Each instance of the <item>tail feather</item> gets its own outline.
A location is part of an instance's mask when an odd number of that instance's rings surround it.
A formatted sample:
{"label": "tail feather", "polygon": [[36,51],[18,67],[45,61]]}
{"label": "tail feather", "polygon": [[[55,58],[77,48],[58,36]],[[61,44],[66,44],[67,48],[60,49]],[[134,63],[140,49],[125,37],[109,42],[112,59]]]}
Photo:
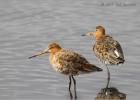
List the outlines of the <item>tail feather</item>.
{"label": "tail feather", "polygon": [[96,71],[102,71],[104,70],[98,67],[94,67]]}
{"label": "tail feather", "polygon": [[104,71],[102,69],[92,64],[86,64],[84,68],[84,70],[89,72],[98,71]]}
{"label": "tail feather", "polygon": [[117,65],[115,64],[119,65],[117,64],[122,64],[126,61],[122,58],[111,58],[110,60],[109,58],[109,63],[113,65]]}
{"label": "tail feather", "polygon": [[122,64],[126,61],[122,58],[117,58],[119,59],[119,63],[117,64]]}

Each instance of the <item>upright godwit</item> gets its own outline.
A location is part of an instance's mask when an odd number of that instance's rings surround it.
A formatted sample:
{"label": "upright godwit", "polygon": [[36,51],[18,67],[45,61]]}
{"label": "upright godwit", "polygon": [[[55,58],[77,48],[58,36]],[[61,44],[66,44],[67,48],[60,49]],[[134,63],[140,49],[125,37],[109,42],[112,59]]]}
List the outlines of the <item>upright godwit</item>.
{"label": "upright godwit", "polygon": [[69,87],[70,95],[72,98],[71,87],[71,79],[73,82],[74,86],[75,98],[77,97],[76,92],[76,80],[74,78],[75,75],[78,75],[84,73],[88,73],[96,71],[102,71],[102,69],[95,66],[96,65],[91,64],[81,55],[70,50],[65,49],[61,48],[61,46],[59,44],[55,43],[50,43],[48,46],[48,48],[30,57],[29,58],[29,59],[43,54],[48,53],[50,54],[49,61],[50,59],[50,62],[55,70],[61,73],[69,76]]}
{"label": "upright godwit", "polygon": [[108,72],[108,80],[110,80],[110,74],[109,70],[107,66],[107,64],[114,65],[116,65],[124,63],[125,59],[124,61],[124,57],[123,52],[121,46],[118,41],[114,40],[111,36],[105,34],[105,28],[101,26],[97,26],[96,29],[96,31],[94,32],[89,32],[83,35],[84,36],[95,36],[96,40],[96,41],[93,47],[93,50],[95,54],[100,60],[101,61],[106,65]]}

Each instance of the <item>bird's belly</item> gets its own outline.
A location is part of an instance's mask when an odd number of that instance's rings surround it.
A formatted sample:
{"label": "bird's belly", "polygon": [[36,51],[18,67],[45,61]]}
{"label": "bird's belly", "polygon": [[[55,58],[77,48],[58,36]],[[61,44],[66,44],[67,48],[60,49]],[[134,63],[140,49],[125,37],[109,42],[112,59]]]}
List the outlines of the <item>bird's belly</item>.
{"label": "bird's belly", "polygon": [[52,66],[54,70],[63,74],[64,74],[68,75],[69,73],[69,68],[66,66],[62,64],[54,59],[55,60],[51,61]]}
{"label": "bird's belly", "polygon": [[66,75],[71,75],[72,73],[72,71],[66,66],[62,66],[59,64],[53,64],[53,69],[56,71]]}
{"label": "bird's belly", "polygon": [[72,67],[71,69],[69,65],[65,65],[58,63],[54,63],[56,64],[52,64],[54,70],[63,74],[68,75],[78,75],[78,71],[77,70],[73,70]]}
{"label": "bird's belly", "polygon": [[68,75],[77,75],[78,74],[78,70],[74,70],[72,66],[74,65],[71,63],[67,63],[63,61],[64,62],[59,61],[59,59],[57,59],[54,57],[50,59],[50,62],[54,70],[63,74]]}

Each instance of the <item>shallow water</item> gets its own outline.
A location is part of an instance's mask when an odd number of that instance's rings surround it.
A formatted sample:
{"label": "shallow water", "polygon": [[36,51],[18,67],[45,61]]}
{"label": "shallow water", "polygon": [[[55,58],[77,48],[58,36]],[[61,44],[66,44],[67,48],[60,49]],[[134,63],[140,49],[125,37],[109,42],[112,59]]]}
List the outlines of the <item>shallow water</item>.
{"label": "shallow water", "polygon": [[[140,97],[140,76],[140,70],[139,66],[140,62],[140,56],[139,52],[140,42],[139,44],[140,38],[140,19],[140,2],[137,0],[133,0],[111,1],[104,2],[100,0],[58,0],[0,0],[0,99],[3,100],[70,100],[68,89],[68,77],[55,72],[49,63],[47,55],[32,59],[32,60],[26,59],[34,53],[47,47],[47,44],[52,41],[56,41],[60,43],[63,47],[67,48],[72,49],[84,55],[90,62],[102,67],[105,71],[98,73],[94,73],[82,75],[75,77],[77,81],[77,92],[78,96],[77,100],[94,100],[100,90],[105,87],[106,83],[106,70],[104,66],[99,62],[95,56],[92,51],[92,46],[94,39],[87,37],[82,37],[81,34],[94,30],[97,25],[101,25],[105,26],[107,32],[114,37],[121,43],[124,53],[126,61],[124,65],[118,66],[110,67],[111,75],[111,81],[110,86],[115,87],[121,92],[126,94],[126,100],[138,100]],[[125,3],[133,3],[133,5],[126,6],[122,5]]]}

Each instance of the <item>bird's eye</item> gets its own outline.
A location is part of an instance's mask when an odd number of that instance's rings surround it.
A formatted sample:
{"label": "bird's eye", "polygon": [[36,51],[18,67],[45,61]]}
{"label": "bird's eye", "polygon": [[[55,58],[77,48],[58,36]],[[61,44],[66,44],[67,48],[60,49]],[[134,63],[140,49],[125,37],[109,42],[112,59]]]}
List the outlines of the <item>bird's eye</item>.
{"label": "bird's eye", "polygon": [[51,47],[48,49],[52,49],[54,47]]}

